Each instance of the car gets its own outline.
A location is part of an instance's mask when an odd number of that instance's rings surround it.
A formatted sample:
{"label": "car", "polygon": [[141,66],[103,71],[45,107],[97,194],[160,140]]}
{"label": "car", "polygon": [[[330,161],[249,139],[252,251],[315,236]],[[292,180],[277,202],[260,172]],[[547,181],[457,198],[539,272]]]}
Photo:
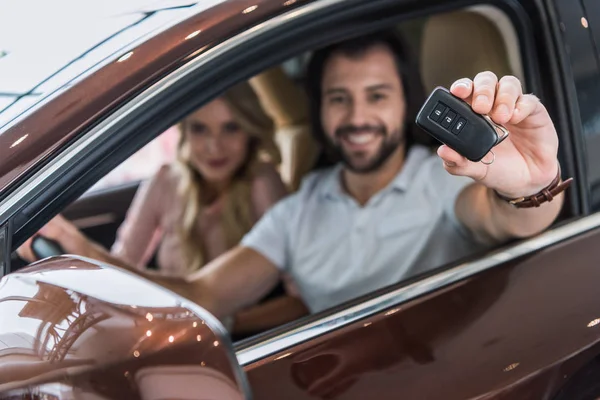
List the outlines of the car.
{"label": "car", "polygon": [[[595,156],[600,150],[600,3],[593,0],[244,0],[160,1],[140,0],[123,5],[115,2],[87,5],[55,1],[32,11],[25,2],[10,12],[0,8],[8,45],[0,50],[0,274],[0,398],[90,399],[177,398],[228,399],[521,399],[592,400],[600,397],[600,245],[600,165]],[[560,137],[559,159],[565,175],[575,177],[558,220],[544,233],[443,265],[335,307],[236,341],[218,320],[201,307],[145,279],[107,263],[73,255],[55,255],[27,266],[14,251],[54,216],[61,212],[97,242],[109,247],[140,182],[172,155],[173,141],[164,139],[175,122],[235,84],[279,64],[300,85],[305,56],[320,46],[386,27],[400,29],[417,51],[424,86],[429,90],[485,69],[517,76],[548,108]],[[281,175],[293,190],[317,159],[308,130],[277,133],[282,155]]]}

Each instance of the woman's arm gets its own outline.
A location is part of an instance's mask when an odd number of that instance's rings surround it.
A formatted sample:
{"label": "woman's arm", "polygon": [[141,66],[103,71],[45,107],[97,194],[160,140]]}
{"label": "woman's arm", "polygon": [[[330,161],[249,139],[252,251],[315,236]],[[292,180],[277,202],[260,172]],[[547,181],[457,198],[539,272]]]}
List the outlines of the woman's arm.
{"label": "woman's arm", "polygon": [[[78,255],[106,262],[111,262],[112,258],[107,250],[98,244],[90,240],[72,223],[59,214],[38,231],[38,235],[55,241],[61,246],[65,253]],[[35,235],[22,244],[17,251],[20,257],[30,262],[36,261],[37,258],[33,252],[31,247],[31,243],[36,235]]]}
{"label": "woman's arm", "polygon": [[[144,256],[159,225],[159,207],[162,200],[162,188],[168,171],[163,167],[150,181],[141,184],[128,211],[126,219],[119,229],[118,236],[113,247],[113,254],[103,247],[86,237],[76,226],[61,215],[57,215],[38,231],[38,235],[57,241],[66,253],[78,255],[113,264],[121,261],[138,268],[143,267]],[[35,261],[36,258],[31,249],[31,242],[33,238],[29,238],[18,250],[19,255],[30,262]]]}
{"label": "woman's arm", "polygon": [[154,239],[160,226],[161,218],[164,209],[168,208],[168,199],[165,195],[173,190],[169,181],[170,167],[165,165],[161,167],[153,177],[148,181],[141,183],[139,188],[131,204],[124,221],[117,231],[117,237],[111,249],[111,253],[129,264],[141,269],[145,268],[156,246]]}

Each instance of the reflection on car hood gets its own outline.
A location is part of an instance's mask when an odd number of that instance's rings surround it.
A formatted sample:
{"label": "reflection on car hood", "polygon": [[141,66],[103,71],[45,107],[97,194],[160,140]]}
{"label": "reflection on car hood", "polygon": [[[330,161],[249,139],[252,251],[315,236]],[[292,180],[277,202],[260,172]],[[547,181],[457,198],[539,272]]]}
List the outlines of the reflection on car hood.
{"label": "reflection on car hood", "polygon": [[180,20],[222,2],[222,0],[129,0],[125,2],[118,0],[107,0],[100,2],[83,2],[76,0],[60,0],[49,2],[25,0],[17,2],[0,3],[0,78],[0,128],[48,95],[58,90],[63,90],[99,66],[122,55],[125,49],[138,42],[151,33],[165,28]]}

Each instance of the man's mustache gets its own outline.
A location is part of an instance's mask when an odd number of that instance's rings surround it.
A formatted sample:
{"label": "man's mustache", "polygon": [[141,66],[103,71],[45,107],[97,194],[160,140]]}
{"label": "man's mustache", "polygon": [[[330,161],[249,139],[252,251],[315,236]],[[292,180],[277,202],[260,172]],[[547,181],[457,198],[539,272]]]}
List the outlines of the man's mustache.
{"label": "man's mustache", "polygon": [[355,125],[346,125],[336,129],[335,134],[336,137],[339,138],[346,136],[350,134],[361,133],[371,133],[385,135],[386,131],[385,126],[363,125],[359,126]]}

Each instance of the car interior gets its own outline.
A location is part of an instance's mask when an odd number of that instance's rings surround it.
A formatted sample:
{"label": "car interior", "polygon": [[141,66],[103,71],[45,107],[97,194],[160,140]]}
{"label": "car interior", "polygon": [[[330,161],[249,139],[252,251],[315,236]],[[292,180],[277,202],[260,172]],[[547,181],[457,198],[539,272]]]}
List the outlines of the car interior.
{"label": "car interior", "polygon": [[[425,92],[429,93],[437,86],[449,87],[454,80],[463,77],[473,77],[478,71],[491,70],[499,76],[512,75],[517,76],[528,90],[517,32],[508,16],[502,10],[490,5],[479,5],[464,9],[411,19],[398,24],[397,28],[410,43],[418,59]],[[99,189],[93,188],[63,210],[63,215],[77,225],[88,237],[107,248],[114,242],[117,230],[126,217],[127,210],[136,192],[139,181],[132,180]],[[281,164],[277,166],[281,176],[291,192],[297,190],[303,177],[316,166],[319,156],[319,148],[312,137],[307,120],[294,124],[286,124],[274,134],[282,157]],[[302,73],[308,54],[301,54],[285,62],[281,66],[288,76],[300,86],[303,78]],[[265,111],[273,117],[285,118],[277,105],[264,102]],[[285,102],[285,91],[280,91],[276,85],[270,87],[269,98],[279,98],[281,102]],[[280,286],[272,295],[282,294]],[[569,212],[568,201],[565,207],[565,217]],[[13,262],[25,263],[14,258]]]}

